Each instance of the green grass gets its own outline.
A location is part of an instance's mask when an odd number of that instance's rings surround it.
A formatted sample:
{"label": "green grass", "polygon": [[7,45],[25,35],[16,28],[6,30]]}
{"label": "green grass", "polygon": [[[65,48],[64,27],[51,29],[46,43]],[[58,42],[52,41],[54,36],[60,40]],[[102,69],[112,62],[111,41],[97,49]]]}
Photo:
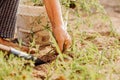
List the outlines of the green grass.
{"label": "green grass", "polygon": [[29,67],[31,66],[26,64],[28,63],[33,64],[29,61],[26,61],[23,59],[18,58],[13,56],[14,55],[7,56],[7,54],[6,56],[4,52],[0,51],[0,80],[33,80],[31,76],[32,75],[31,70],[32,72],[32,67]]}
{"label": "green grass", "polygon": [[[111,22],[104,9],[100,4],[98,0],[77,0],[73,2],[76,6],[76,8],[74,9],[70,9],[68,5],[72,2],[69,0],[61,0],[63,11],[63,16],[66,17],[66,13],[64,12],[69,12],[69,14],[67,14],[68,20],[68,31],[70,34],[72,38],[72,47],[63,54],[60,52],[57,44],[52,35],[51,33],[51,36],[53,45],[55,46],[59,53],[59,54],[56,60],[51,63],[47,68],[47,73],[45,77],[45,80],[120,80],[120,38],[118,34],[116,34],[116,33]],[[32,72],[32,67],[24,65],[26,62],[26,60],[17,58],[12,55],[9,56],[7,60],[3,57],[5,56],[3,52],[0,52],[0,80],[35,80],[31,78]],[[96,21],[99,22],[105,25],[103,25],[99,27],[104,27],[108,26],[109,34],[101,34],[101,33],[96,31],[96,32],[91,33],[86,31],[79,31],[81,30],[81,26],[87,26],[87,29],[94,29],[95,27]],[[71,15],[74,15],[71,22]],[[36,3],[37,3],[37,0],[32,0]]]}
{"label": "green grass", "polygon": [[[88,41],[84,40],[85,47],[80,49],[77,48],[80,47],[75,44],[74,48],[75,46],[74,50],[71,50],[70,53],[74,55],[73,58],[72,58],[66,54],[63,54],[62,57],[64,60],[65,61],[61,60],[61,55],[58,56],[57,60],[52,63],[50,69],[49,68],[49,73],[46,80],[53,80],[53,76],[56,75],[57,75],[58,80],[62,80],[61,76],[64,77],[65,80],[119,80],[120,78],[120,72],[119,68],[120,68],[119,64],[120,58],[120,50],[119,41],[117,44],[115,40],[113,44],[114,45],[109,46],[103,45],[103,49],[101,50],[99,50],[99,46],[91,42],[93,41]],[[104,47],[105,46],[107,47]]]}
{"label": "green grass", "polygon": [[[111,21],[107,15],[104,9],[100,4],[98,0],[77,0],[73,3],[76,4],[76,8],[71,10],[71,9],[68,8],[70,3],[71,3],[70,0],[63,0],[62,3],[67,9],[62,9],[66,11],[63,11],[63,12],[66,18],[66,14],[65,12],[68,12],[69,10],[68,20],[68,32],[71,34],[73,42],[71,49],[70,48],[66,54],[66,52],[63,54],[62,55],[60,54],[56,60],[50,65],[52,67],[48,67],[49,72],[46,80],[54,80],[54,78],[57,80],[120,80],[120,72],[119,68],[120,68],[119,64],[120,58],[120,45],[119,36],[115,31],[114,26],[113,26]],[[104,25],[100,26],[102,27],[106,27],[107,26],[109,33],[110,34],[103,34],[99,32],[95,32],[91,33],[86,31],[80,32],[81,26],[87,26],[87,30],[92,29],[94,30],[96,21]],[[71,15],[74,15],[73,22],[69,20],[70,17],[71,19]],[[68,56],[68,53],[72,55],[74,56],[72,57]],[[93,8],[94,10],[94,12],[90,12],[92,11]],[[54,41],[53,43],[55,44],[56,42]],[[85,17],[84,15],[85,13]]]}

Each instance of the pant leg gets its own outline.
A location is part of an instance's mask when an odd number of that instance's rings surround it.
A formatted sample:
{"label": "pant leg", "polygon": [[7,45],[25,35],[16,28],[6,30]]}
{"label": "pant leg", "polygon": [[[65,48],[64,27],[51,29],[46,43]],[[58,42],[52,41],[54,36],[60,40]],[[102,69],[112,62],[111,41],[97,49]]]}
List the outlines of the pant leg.
{"label": "pant leg", "polygon": [[16,20],[16,15],[19,2],[19,0],[0,0],[0,37],[5,38],[12,38],[14,35]]}

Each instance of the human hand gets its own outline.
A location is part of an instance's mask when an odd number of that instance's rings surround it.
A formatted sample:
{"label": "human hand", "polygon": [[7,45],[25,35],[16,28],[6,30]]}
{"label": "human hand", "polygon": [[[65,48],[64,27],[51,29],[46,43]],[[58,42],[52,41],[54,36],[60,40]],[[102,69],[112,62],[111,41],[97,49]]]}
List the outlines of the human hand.
{"label": "human hand", "polygon": [[61,51],[62,52],[69,48],[71,45],[71,38],[67,31],[63,28],[65,27],[57,27],[53,28],[53,33],[56,40]]}

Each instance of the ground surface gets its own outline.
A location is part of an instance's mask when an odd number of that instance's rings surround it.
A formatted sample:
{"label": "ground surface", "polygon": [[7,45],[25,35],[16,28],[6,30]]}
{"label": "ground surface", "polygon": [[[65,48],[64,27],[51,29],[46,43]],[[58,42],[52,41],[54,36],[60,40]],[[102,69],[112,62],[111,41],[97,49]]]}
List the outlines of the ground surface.
{"label": "ground surface", "polygon": [[120,0],[100,0],[103,5],[104,5],[105,9],[110,17],[118,33],[120,33]]}
{"label": "ground surface", "polygon": [[[95,27],[91,29],[92,28],[88,28],[84,26],[82,26],[80,27],[80,31],[82,32],[84,31],[90,35],[92,35],[88,33],[90,33],[94,34],[94,33],[98,32],[102,34],[102,36],[97,38],[93,41],[93,42],[101,47],[98,49],[104,49],[102,48],[107,47],[110,45],[113,45],[114,40],[116,40],[116,38],[114,37],[108,37],[109,32],[110,32],[108,27],[102,26],[104,24],[102,24],[98,22],[96,24],[95,22]],[[104,7],[107,13],[112,21],[112,22],[114,26],[114,29],[115,27],[117,33],[120,34],[120,0],[100,0],[101,3]],[[45,65],[35,67],[34,73],[34,77],[35,75],[37,80],[38,78],[38,80],[42,77],[43,79],[47,72],[46,66],[49,66],[49,64],[47,64]],[[117,62],[114,64],[118,66],[120,63],[120,57]],[[120,77],[119,77],[115,75],[113,78],[117,77],[116,78],[115,80],[119,80],[120,78]],[[81,48],[85,46],[81,44]],[[75,21],[71,21],[72,23]],[[109,79],[110,78],[106,79],[109,80]],[[63,80],[65,79],[60,79]],[[111,80],[113,80],[112,78]]]}
{"label": "ground surface", "polygon": [[[49,45],[50,46],[41,46],[39,49],[39,44],[34,44],[34,39],[32,43],[31,41],[30,48],[34,47],[35,51],[30,52],[39,57],[43,60],[45,61],[49,61],[51,60],[52,62],[44,64],[45,65],[34,66],[32,62],[28,60],[24,60],[23,58],[14,57],[13,55],[8,55],[8,53],[0,51],[0,80],[120,80],[120,0],[100,0],[100,3],[104,6],[105,12],[104,11],[102,7],[98,4],[97,0],[76,0],[75,4],[76,4],[77,7],[73,9],[62,7],[64,19],[65,20],[68,21],[68,32],[69,32],[72,38],[72,43],[73,41],[72,47],[65,52],[64,53],[64,54],[55,55],[54,52],[55,49]],[[30,2],[26,4],[33,5],[30,0],[21,0],[22,5],[24,1],[28,1]],[[56,46],[55,41],[51,38],[52,45]],[[69,0],[61,0],[64,4],[64,2]],[[76,3],[78,2],[77,1],[82,3],[81,5]],[[90,8],[90,12],[88,15],[87,12],[89,12],[89,7]],[[65,14],[68,12],[69,10],[69,14]],[[107,15],[104,15],[106,11]],[[21,45],[21,41],[19,41],[20,43],[20,47]],[[42,56],[46,54],[48,55],[46,56]],[[92,4],[92,7],[89,6]],[[34,0],[32,1],[36,1],[38,0]],[[65,2],[64,7],[66,3]],[[87,2],[90,1],[89,3]],[[68,20],[67,19],[69,16]],[[110,18],[111,20],[108,19]]]}

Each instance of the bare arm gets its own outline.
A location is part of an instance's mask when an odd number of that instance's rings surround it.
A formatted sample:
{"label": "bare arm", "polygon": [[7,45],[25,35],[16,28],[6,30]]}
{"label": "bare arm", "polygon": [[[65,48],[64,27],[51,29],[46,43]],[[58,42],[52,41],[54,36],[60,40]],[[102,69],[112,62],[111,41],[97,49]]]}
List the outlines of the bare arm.
{"label": "bare arm", "polygon": [[63,25],[64,25],[62,16],[61,9],[60,5],[59,0],[44,0],[44,1],[48,15],[51,22],[53,28],[59,27]]}
{"label": "bare arm", "polygon": [[52,25],[52,29],[57,42],[61,51],[65,50],[64,49],[69,47],[71,43],[71,39],[69,35],[65,29],[64,30],[64,26],[65,28],[62,16],[61,8],[59,0],[44,0],[44,2],[46,9],[48,15],[51,23]]}

